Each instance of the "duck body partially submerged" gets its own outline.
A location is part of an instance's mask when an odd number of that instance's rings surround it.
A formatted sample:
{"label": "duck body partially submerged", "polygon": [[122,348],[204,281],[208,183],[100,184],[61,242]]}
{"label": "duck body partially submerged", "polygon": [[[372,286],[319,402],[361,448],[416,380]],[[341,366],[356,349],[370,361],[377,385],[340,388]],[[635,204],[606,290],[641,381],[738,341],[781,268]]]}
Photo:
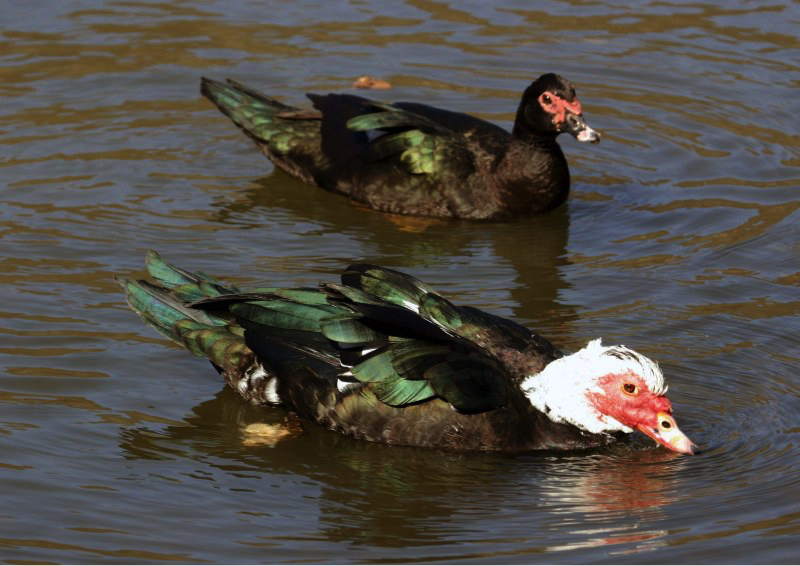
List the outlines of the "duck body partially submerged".
{"label": "duck body partially submerged", "polygon": [[352,437],[381,443],[453,449],[516,452],[540,449],[563,450],[602,446],[638,429],[672,450],[691,454],[691,444],[675,424],[660,370],[654,362],[623,346],[604,347],[598,340],[567,357],[546,339],[518,324],[473,307],[458,307],[421,282],[397,271],[366,264],[352,265],[343,273],[341,284],[323,283],[317,288],[258,288],[245,291],[175,267],[150,251],[147,258],[148,271],[158,282],[119,280],[131,307],[152,327],[195,354],[208,359],[236,392],[251,403],[283,406],[303,418]]}
{"label": "duck body partially submerged", "polygon": [[302,181],[345,196],[361,204],[383,212],[418,216],[497,220],[526,217],[555,208],[566,200],[570,186],[569,167],[556,138],[563,131],[571,134],[581,141],[597,142],[601,138],[583,119],[581,105],[570,82],[552,73],[541,76],[526,89],[519,106],[512,132],[479,118],[418,103],[384,103],[349,94],[307,95],[315,107],[307,110],[289,106],[237,82],[222,83],[203,77],[200,91],[249,136],[275,165]]}

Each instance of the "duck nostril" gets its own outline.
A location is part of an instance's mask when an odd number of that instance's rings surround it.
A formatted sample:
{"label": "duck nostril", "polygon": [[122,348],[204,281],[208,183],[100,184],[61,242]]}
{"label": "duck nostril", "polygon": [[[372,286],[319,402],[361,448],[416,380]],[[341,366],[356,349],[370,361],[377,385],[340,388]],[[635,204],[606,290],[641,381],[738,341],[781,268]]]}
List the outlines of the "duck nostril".
{"label": "duck nostril", "polygon": [[576,130],[580,129],[584,126],[583,122],[580,117],[576,116],[577,115],[569,114],[566,121],[568,125],[571,129]]}

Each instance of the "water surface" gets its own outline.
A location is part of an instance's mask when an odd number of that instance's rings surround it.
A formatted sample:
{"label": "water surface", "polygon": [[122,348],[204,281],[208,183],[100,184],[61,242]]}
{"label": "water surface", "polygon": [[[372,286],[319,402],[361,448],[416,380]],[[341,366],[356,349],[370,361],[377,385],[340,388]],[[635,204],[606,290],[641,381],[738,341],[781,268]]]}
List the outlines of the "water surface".
{"label": "water surface", "polygon": [[[800,137],[797,132],[800,10],[797,3],[559,2],[355,2],[104,2],[25,2],[0,27],[0,426],[0,560],[48,562],[794,562],[800,554],[800,389],[797,338],[800,333]],[[175,263],[245,284],[307,285],[333,278],[350,261],[370,261],[407,270],[453,298],[516,319],[570,351],[597,337],[635,348],[662,363],[680,427],[703,449],[696,458],[671,454],[642,438],[594,452],[503,457],[368,445],[307,425],[304,435],[269,446],[246,434],[248,425],[283,423],[283,411],[248,407],[222,385],[212,368],[162,340],[127,309],[111,275],[140,276],[145,251],[153,247]],[[588,122],[605,134],[599,147],[562,139],[575,182],[569,203],[549,215],[510,224],[402,221],[353,207],[345,200],[297,183],[270,165],[224,117],[198,95],[199,76],[233,77],[297,104],[307,91],[348,92],[355,76],[372,73],[393,83],[393,90],[369,93],[382,100],[415,100],[473,113],[510,128],[520,93],[532,79],[546,71],[557,71],[576,83]]]}

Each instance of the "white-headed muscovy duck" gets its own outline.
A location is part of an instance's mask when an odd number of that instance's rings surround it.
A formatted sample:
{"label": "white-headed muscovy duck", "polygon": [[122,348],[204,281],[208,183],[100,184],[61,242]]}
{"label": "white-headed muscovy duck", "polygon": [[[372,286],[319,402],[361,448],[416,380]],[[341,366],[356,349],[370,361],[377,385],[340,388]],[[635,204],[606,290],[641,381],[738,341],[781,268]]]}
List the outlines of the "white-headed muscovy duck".
{"label": "white-headed muscovy duck", "polygon": [[304,110],[287,105],[235,81],[225,83],[203,78],[200,91],[250,137],[273,163],[295,178],[339,194],[379,211],[418,216],[500,220],[523,217],[555,208],[566,200],[570,186],[569,167],[556,137],[565,131],[581,142],[598,142],[601,136],[586,124],[574,87],[564,78],[550,72],[533,81],[522,95],[512,132],[479,118],[417,103],[384,103],[349,94],[308,95],[315,109]]}
{"label": "white-headed muscovy duck", "polygon": [[670,450],[691,454],[693,445],[675,424],[662,373],[654,361],[623,346],[604,346],[597,339],[572,355],[564,355],[547,340],[519,324],[472,307],[458,307],[412,276],[366,263],[351,266],[341,275],[341,284],[322,283],[316,288],[257,288],[243,291],[202,274],[194,274],[169,264],[153,252],[147,253],[148,273],[159,282],[120,280],[130,306],[152,327],[198,356],[209,359],[231,387],[251,403],[282,405],[302,418],[353,437],[382,443],[455,449],[517,452],[538,449],[562,450],[602,446],[638,429]]}

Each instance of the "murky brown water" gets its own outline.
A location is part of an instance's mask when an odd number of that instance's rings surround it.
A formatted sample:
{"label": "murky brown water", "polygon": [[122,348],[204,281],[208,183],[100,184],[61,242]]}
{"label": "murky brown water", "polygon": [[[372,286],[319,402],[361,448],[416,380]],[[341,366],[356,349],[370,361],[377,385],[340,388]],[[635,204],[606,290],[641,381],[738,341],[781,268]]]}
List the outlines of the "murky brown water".
{"label": "murky brown water", "polygon": [[[0,453],[0,562],[794,562],[800,555],[800,293],[800,144],[797,93],[800,82],[800,5],[793,1],[704,3],[548,2],[534,9],[526,2],[244,2],[76,2],[28,1],[3,14],[0,35]],[[662,362],[681,426],[704,450],[694,458],[675,456],[643,440],[597,452],[505,458],[369,445],[308,426],[308,435],[269,448],[242,433],[247,424],[281,422],[282,412],[248,407],[226,390],[209,365],[168,345],[127,309],[111,274],[139,275],[148,247],[177,263],[245,283],[308,284],[333,276],[352,259],[403,267],[454,298],[527,323],[569,350],[597,336],[629,345]],[[198,95],[199,76],[232,77],[300,103],[304,91],[344,91],[358,74],[374,74],[393,82],[394,90],[374,93],[379,99],[416,100],[475,113],[509,127],[519,95],[531,78],[555,70],[576,83],[589,122],[606,134],[602,145],[588,147],[563,139],[575,182],[570,203],[548,216],[511,224],[436,223],[424,229],[352,207],[344,200],[298,184],[273,168],[227,120]]]}

